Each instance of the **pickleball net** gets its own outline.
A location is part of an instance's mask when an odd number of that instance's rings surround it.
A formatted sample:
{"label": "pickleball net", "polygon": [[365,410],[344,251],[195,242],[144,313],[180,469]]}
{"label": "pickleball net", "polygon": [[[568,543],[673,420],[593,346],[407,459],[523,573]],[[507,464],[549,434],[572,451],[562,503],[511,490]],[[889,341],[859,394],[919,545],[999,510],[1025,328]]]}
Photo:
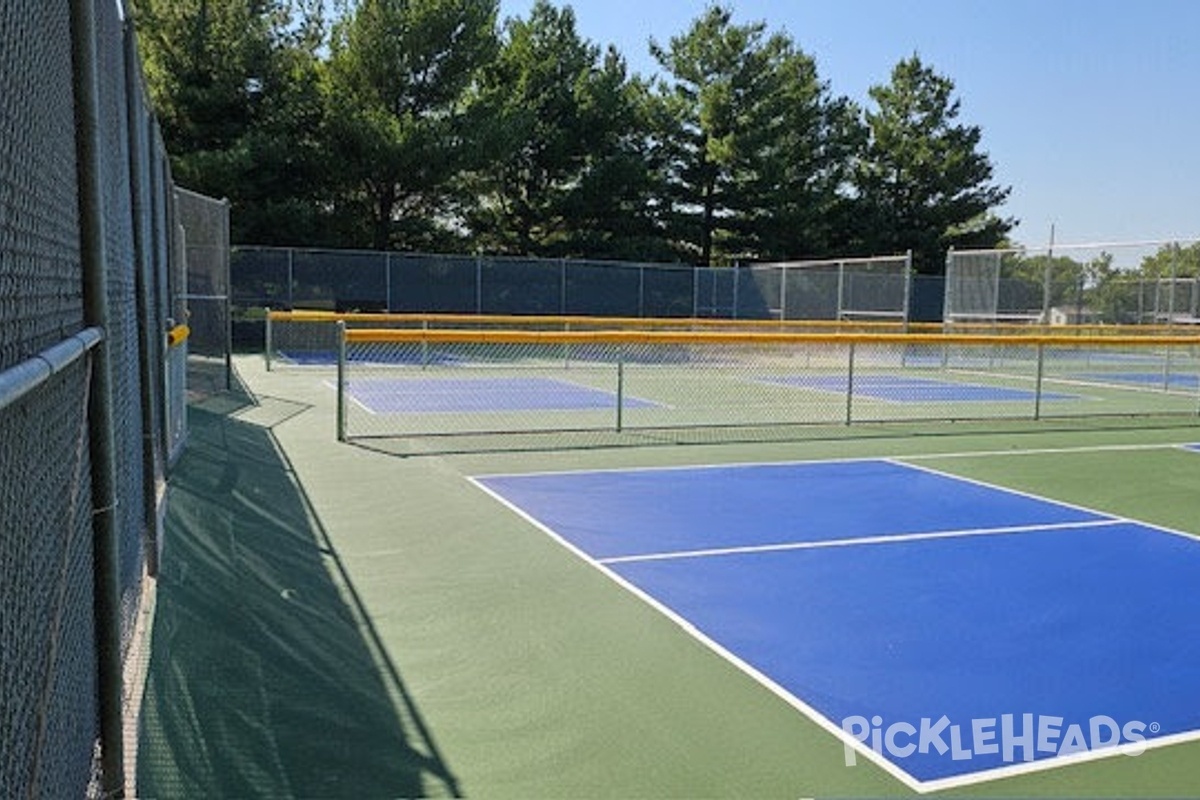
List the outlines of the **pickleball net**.
{"label": "pickleball net", "polygon": [[602,432],[630,437],[640,433],[687,430],[789,429],[869,423],[1167,415],[1195,416],[1200,410],[1200,336],[902,334],[885,332],[641,331],[615,330],[569,331],[450,329],[350,329],[343,326],[338,340],[339,368],[329,380],[339,393],[339,438],[450,438],[469,434],[495,436],[500,447],[506,434]]}

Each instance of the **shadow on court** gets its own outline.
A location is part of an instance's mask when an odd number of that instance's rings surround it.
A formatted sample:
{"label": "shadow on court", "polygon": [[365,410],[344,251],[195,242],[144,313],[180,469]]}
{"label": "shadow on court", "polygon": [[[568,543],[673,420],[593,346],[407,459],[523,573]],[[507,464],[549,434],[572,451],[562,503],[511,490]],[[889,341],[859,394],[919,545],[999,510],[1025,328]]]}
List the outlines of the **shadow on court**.
{"label": "shadow on court", "polygon": [[172,476],[150,666],[140,734],[138,792],[145,797],[375,797],[458,796],[458,788],[388,656],[383,651],[302,491],[268,430],[230,416],[241,404],[232,400],[217,411],[191,407],[189,449]]}

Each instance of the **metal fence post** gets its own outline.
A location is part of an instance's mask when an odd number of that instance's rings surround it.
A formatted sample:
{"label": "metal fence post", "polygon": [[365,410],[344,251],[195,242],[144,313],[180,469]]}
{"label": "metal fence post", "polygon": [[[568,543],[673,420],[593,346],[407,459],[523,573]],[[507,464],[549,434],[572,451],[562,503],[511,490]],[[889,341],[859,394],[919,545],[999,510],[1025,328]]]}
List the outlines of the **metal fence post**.
{"label": "metal fence post", "polygon": [[384,254],[384,282],[385,286],[384,313],[390,313],[392,306],[391,297],[392,293],[391,280],[391,253],[389,252]]}
{"label": "metal fence post", "polygon": [[787,277],[788,269],[786,264],[780,268],[780,322],[788,320],[787,311]]}
{"label": "metal fence post", "polygon": [[233,387],[233,364],[232,360],[233,338],[233,321],[232,284],[229,239],[229,218],[231,203],[227,198],[222,198],[221,202],[224,210],[222,218],[222,245],[221,249],[222,271],[224,282],[224,329],[225,341],[224,345],[225,367],[225,390],[230,391]]}
{"label": "metal fence post", "polygon": [[638,265],[639,284],[638,295],[638,317],[643,318],[646,316],[645,311],[645,265]]}
{"label": "metal fence post", "polygon": [[947,251],[944,272],[943,303],[942,322],[944,331],[952,322],[952,313],[957,306],[957,293],[955,287],[955,273],[953,269],[954,259],[954,247],[950,246]]}
{"label": "metal fence post", "polygon": [[294,276],[294,249],[290,247],[287,250],[287,287],[286,294],[287,310],[295,310],[295,303],[294,299],[295,295],[294,286],[295,281]]}
{"label": "metal fence post", "polygon": [[845,262],[840,260],[837,264],[837,293],[836,320],[842,321],[845,305]]}
{"label": "metal fence post", "polygon": [[740,277],[741,271],[739,263],[736,260],[733,265],[733,281],[731,318],[736,319],[740,316],[738,312],[740,301]]}
{"label": "metal fence post", "polygon": [[566,258],[559,258],[560,276],[560,304],[559,313],[565,316],[568,312],[568,263]]}
{"label": "metal fence post", "polygon": [[265,366],[267,372],[271,372],[272,368],[273,335],[272,322],[272,311],[269,306],[265,308],[264,350]]}
{"label": "metal fence post", "polygon": [[911,304],[913,285],[913,254],[911,249],[906,251],[904,273],[904,289],[903,308],[904,332],[908,332],[911,313]]}
{"label": "metal fence post", "polygon": [[155,313],[152,290],[153,255],[151,237],[144,221],[150,218],[152,199],[147,197],[147,188],[150,184],[149,173],[148,139],[145,129],[145,112],[138,101],[142,91],[138,67],[139,59],[132,23],[127,19],[123,34],[125,64],[126,118],[128,133],[131,210],[134,222],[132,227],[138,326],[139,377],[143,388],[139,395],[140,409],[145,427],[142,438],[144,523],[151,545],[146,548],[147,571],[152,577],[158,574],[159,527],[157,483],[165,469],[166,452],[158,453],[155,429],[163,424],[155,398],[165,397],[165,381],[161,367],[163,362],[162,327]]}
{"label": "metal fence post", "polygon": [[[94,350],[88,412],[89,417],[94,544],[95,633],[97,654],[97,680],[100,733],[101,790],[107,797],[124,797],[124,775],[122,707],[123,679],[120,624],[120,570],[119,533],[116,517],[115,434],[113,412],[113,386],[110,339],[106,336]],[[87,324],[109,330],[111,323],[106,272],[107,258],[104,226],[96,17],[93,0],[70,0],[70,18],[79,201],[80,253],[83,270],[84,313]]]}

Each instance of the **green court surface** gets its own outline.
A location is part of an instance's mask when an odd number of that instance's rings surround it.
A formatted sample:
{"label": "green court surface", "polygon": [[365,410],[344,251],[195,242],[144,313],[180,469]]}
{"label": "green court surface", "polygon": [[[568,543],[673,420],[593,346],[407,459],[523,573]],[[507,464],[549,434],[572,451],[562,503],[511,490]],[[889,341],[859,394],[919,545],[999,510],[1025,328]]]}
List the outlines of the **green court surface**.
{"label": "green court surface", "polygon": [[[235,362],[247,393],[212,396],[191,406],[189,450],[173,475],[139,753],[138,788],[145,797],[725,797],[896,796],[914,792],[865,759],[846,767],[842,742],[667,617],[472,484],[468,476],[567,470],[885,457],[1200,536],[1200,454],[1176,445],[1200,442],[1200,421],[1193,417],[817,427],[788,441],[767,434],[720,442],[695,434],[687,445],[615,441],[615,435],[577,441],[584,446],[432,455],[385,443],[337,444],[333,394],[320,376],[300,371],[265,372],[260,359],[245,356]],[[954,794],[997,796],[1192,796],[1200,784],[1200,742],[1189,742],[965,786]],[[1153,591],[1153,587],[1115,587],[1114,591]]]}

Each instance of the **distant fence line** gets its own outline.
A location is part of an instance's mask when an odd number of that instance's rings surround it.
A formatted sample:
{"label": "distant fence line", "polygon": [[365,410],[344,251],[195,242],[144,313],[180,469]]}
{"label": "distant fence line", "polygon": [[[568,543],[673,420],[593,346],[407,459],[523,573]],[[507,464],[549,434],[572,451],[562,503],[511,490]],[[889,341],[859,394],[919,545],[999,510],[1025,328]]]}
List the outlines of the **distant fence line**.
{"label": "distant fence line", "polygon": [[623,317],[712,317],[758,319],[839,319],[858,316],[904,319],[908,316],[912,258],[908,255],[807,261],[712,268],[673,264],[313,249],[236,247],[231,258],[233,303],[240,307],[302,308],[338,311],[384,311],[398,313],[539,314]]}
{"label": "distant fence line", "polygon": [[[233,304],[239,307],[406,313],[502,315],[573,315],[607,317],[809,320],[883,319],[922,322],[1013,321],[1046,324],[1180,324],[1200,320],[1200,277],[1183,264],[1181,247],[1196,244],[1196,240],[949,251],[945,275],[914,275],[909,256],[881,256],[712,267],[656,263],[243,246],[234,248],[231,259]],[[1139,268],[1155,257],[1163,274],[1143,274]]]}

